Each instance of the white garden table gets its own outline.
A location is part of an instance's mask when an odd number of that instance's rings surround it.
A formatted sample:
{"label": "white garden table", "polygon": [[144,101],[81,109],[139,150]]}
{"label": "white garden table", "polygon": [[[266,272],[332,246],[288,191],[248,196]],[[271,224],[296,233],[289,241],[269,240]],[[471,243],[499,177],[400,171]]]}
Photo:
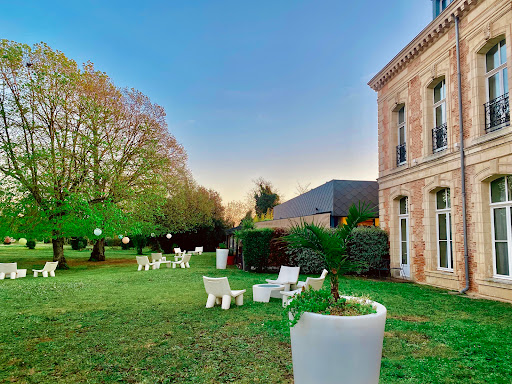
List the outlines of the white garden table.
{"label": "white garden table", "polygon": [[285,285],[279,284],[257,284],[253,286],[253,302],[269,302],[272,293],[282,291],[286,289]]}

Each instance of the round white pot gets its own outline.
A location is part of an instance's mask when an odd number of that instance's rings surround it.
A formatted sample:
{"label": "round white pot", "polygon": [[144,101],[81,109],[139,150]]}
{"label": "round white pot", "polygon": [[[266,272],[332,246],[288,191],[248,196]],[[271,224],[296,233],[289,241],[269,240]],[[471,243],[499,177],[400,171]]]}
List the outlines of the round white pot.
{"label": "round white pot", "polygon": [[290,329],[294,378],[295,384],[331,383],[364,384],[378,384],[379,379],[386,314],[386,308],[381,304],[373,302],[378,313],[360,316],[335,316],[304,312],[296,325]]}
{"label": "round white pot", "polygon": [[228,253],[230,251],[227,249],[216,249],[216,268],[219,269],[226,269]]}

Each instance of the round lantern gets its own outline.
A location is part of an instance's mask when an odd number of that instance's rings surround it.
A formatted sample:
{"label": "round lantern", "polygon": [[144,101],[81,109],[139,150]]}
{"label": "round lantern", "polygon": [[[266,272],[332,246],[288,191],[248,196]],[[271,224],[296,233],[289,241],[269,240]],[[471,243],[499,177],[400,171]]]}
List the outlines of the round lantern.
{"label": "round lantern", "polygon": [[118,235],[119,240],[120,239],[123,239],[123,235]]}
{"label": "round lantern", "polygon": [[151,237],[155,237],[156,236],[155,233],[151,233]]}
{"label": "round lantern", "polygon": [[18,241],[19,244],[23,246],[25,246],[27,243],[27,239],[25,238],[20,238]]}
{"label": "round lantern", "polygon": [[171,239],[172,237],[172,233],[171,235],[170,233],[166,235],[167,240],[168,239]]}
{"label": "round lantern", "polygon": [[130,241],[131,240],[127,237],[124,237],[122,240],[123,245],[124,244],[128,244]]}
{"label": "round lantern", "polygon": [[100,236],[102,234],[102,230],[98,228],[97,227],[94,231],[94,235],[96,236]]}

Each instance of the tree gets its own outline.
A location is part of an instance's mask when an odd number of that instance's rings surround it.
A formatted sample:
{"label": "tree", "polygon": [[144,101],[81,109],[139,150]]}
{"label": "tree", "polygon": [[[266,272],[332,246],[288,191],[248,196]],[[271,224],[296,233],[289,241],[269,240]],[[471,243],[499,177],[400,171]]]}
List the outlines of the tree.
{"label": "tree", "polygon": [[243,218],[246,216],[247,212],[251,211],[250,205],[245,202],[241,201],[230,201],[225,207],[225,219],[226,223],[232,227],[239,225]]}
{"label": "tree", "polygon": [[277,191],[273,191],[274,188],[271,182],[267,181],[262,178],[260,178],[254,181],[255,185],[253,192],[254,199],[255,205],[255,209],[256,215],[260,216],[266,214],[269,209],[272,210],[275,206],[279,204],[280,197]]}

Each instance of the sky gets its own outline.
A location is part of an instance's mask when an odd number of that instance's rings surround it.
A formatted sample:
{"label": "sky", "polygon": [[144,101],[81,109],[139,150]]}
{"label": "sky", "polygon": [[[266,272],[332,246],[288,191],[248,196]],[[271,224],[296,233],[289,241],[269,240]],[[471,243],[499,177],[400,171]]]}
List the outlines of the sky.
{"label": "sky", "polygon": [[313,188],[333,179],[374,180],[378,177],[377,122],[377,95],[366,83],[432,20],[431,0],[252,0],[168,0],[164,1],[96,0],[69,1],[35,0],[13,1],[0,0],[0,38],[31,44],[43,41],[79,63],[92,61],[98,69],[107,73],[119,87],[137,88],[166,109],[169,130],[186,149],[189,167],[198,183],[219,192],[225,202],[245,199],[255,179],[261,177],[272,182],[285,200],[297,195],[298,184]]}

